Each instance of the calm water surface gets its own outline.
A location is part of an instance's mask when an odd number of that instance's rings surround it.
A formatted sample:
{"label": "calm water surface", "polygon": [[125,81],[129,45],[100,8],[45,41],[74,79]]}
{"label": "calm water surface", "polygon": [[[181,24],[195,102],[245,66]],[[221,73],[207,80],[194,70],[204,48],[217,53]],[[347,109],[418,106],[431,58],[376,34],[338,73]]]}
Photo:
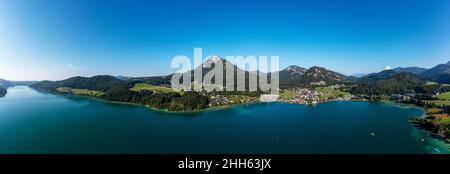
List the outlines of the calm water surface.
{"label": "calm water surface", "polygon": [[345,101],[329,102],[311,106],[277,103],[255,104],[232,107],[232,108],[195,113],[183,114],[158,112],[139,106],[108,103],[85,97],[65,96],[39,92],[24,86],[8,88],[8,94],[0,100],[0,153],[449,153],[448,146],[443,142],[412,126],[408,122],[409,117],[422,115],[423,111],[417,108],[389,103],[380,103]]}

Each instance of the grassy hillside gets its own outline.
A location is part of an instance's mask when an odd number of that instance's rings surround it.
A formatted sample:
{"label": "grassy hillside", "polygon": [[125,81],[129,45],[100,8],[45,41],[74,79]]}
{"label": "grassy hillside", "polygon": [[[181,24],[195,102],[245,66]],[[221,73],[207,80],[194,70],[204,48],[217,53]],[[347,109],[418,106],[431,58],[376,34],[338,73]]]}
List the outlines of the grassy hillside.
{"label": "grassy hillside", "polygon": [[437,96],[437,99],[442,100],[450,100],[450,92],[446,92],[446,93],[441,94]]}

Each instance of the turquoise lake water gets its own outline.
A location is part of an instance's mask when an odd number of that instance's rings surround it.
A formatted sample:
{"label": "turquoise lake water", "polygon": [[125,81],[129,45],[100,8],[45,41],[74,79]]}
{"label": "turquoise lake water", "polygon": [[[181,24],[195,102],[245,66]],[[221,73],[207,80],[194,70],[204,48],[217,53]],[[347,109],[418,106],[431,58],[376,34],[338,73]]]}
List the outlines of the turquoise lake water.
{"label": "turquoise lake water", "polygon": [[388,103],[380,103],[348,101],[340,101],[328,102],[315,105],[301,105],[281,103],[267,103],[244,105],[189,114],[168,113],[151,110],[145,107],[104,102],[86,97],[66,96],[39,92],[24,86],[8,88],[8,94],[0,100],[0,153],[215,153],[295,153],[364,153],[449,153],[448,146],[441,140],[434,138],[427,133],[410,125],[407,119],[424,114],[422,110],[415,107]]}

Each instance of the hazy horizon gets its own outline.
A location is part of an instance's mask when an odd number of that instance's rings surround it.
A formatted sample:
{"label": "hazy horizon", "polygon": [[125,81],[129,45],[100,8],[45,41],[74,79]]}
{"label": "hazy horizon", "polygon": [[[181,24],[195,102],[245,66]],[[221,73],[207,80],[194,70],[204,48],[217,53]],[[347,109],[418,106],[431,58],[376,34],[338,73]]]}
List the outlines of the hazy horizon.
{"label": "hazy horizon", "polygon": [[75,1],[45,0],[19,0],[15,1],[0,1],[0,78],[11,80],[60,80],[75,76],[111,75],[136,77],[166,75],[175,72],[170,67],[171,59],[179,54],[193,57],[193,49],[197,47],[203,48],[203,58],[210,55],[229,56],[280,56],[280,70],[290,65],[295,65],[306,68],[320,66],[346,75],[365,74],[382,71],[386,68],[406,67],[413,66],[430,68],[438,64],[447,63],[450,58],[450,1],[445,0],[418,1],[401,0],[389,1],[385,0],[371,1],[346,0],[338,1],[323,0],[294,2],[290,1],[263,1],[256,3],[230,0],[209,1],[197,0],[188,2],[176,0],[152,2],[116,0],[111,1],[101,0],[93,2],[86,0]]}

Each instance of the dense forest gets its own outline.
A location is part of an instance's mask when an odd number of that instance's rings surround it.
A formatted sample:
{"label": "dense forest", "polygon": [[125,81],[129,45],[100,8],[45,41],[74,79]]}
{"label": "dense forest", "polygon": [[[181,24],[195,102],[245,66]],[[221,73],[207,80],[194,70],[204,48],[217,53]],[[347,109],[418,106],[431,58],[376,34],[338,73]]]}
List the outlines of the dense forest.
{"label": "dense forest", "polygon": [[356,94],[363,94],[371,96],[374,95],[380,95],[403,94],[408,94],[415,93],[421,91],[427,90],[424,86],[425,82],[415,75],[411,73],[404,72],[400,73],[386,72],[378,75],[381,76],[371,76],[362,79],[357,82],[355,87],[351,88],[350,92]]}

